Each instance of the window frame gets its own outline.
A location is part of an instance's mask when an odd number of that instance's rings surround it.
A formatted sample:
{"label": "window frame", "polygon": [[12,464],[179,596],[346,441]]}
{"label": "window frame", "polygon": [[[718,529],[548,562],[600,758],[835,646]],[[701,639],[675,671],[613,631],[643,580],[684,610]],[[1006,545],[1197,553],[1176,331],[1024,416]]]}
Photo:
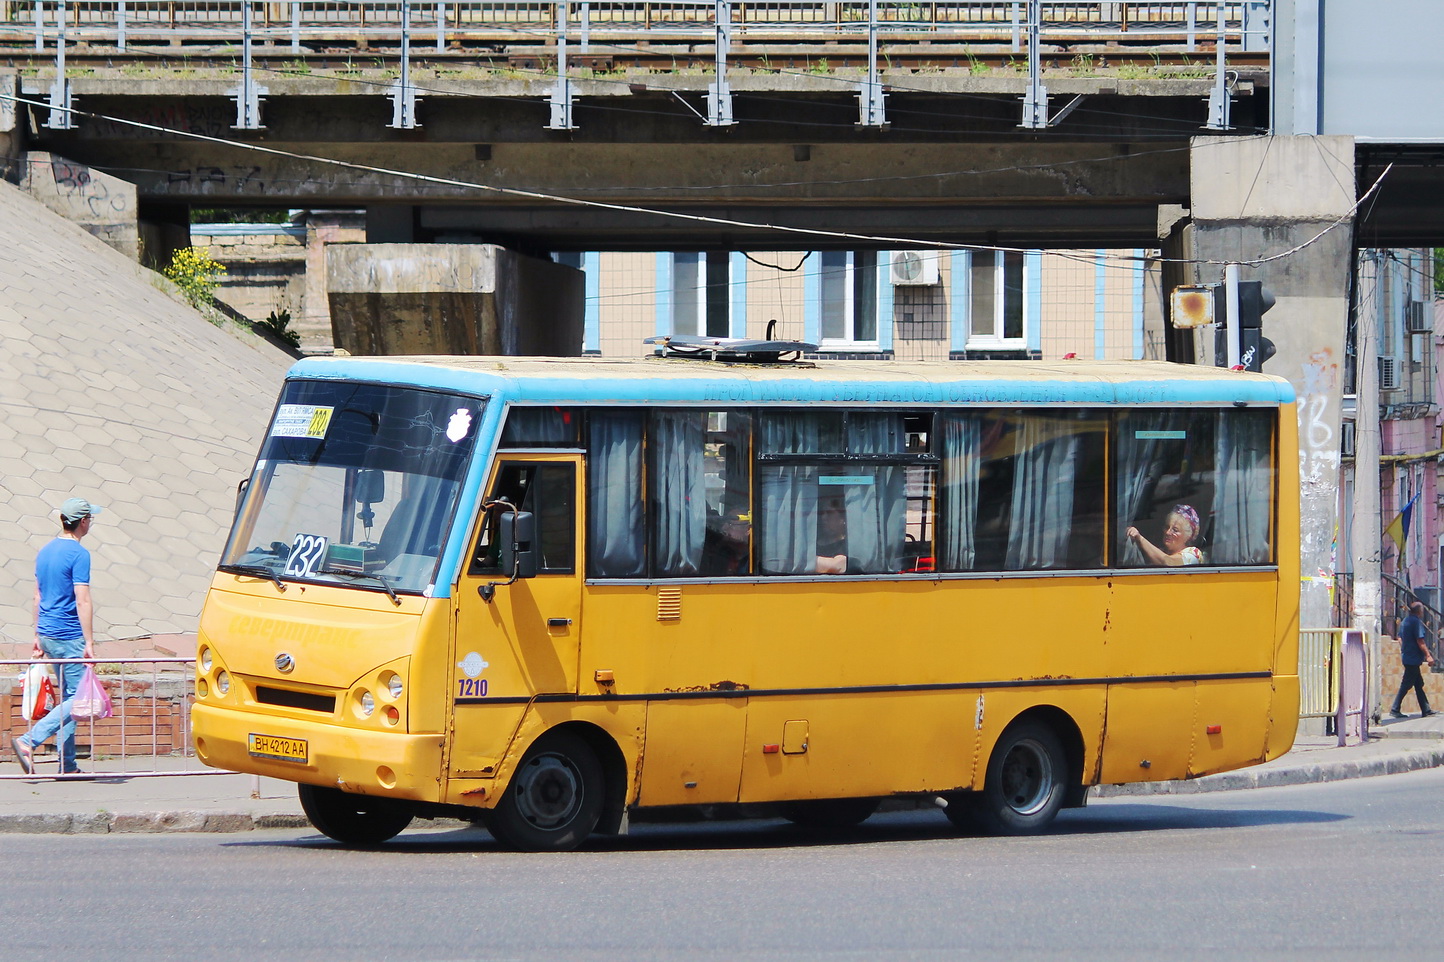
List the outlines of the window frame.
{"label": "window frame", "polygon": [[[990,250],[969,252],[969,293],[967,305],[965,350],[1018,350],[1027,348],[1027,322],[1029,307],[1029,260],[1023,251]],[[977,292],[972,280],[976,273],[979,258],[992,257],[991,329],[986,333],[978,333],[976,322]],[[1007,335],[1007,283],[1008,261],[1010,257],[1017,257],[1019,333],[1015,336]]]}
{"label": "window frame", "polygon": [[[710,337],[725,337],[730,335],[733,319],[732,288],[735,282],[731,252],[722,250],[672,252],[671,304],[670,333]],[[713,297],[713,271],[725,276],[720,285],[723,289],[720,299]],[[688,305],[691,325],[683,330],[681,306]],[[721,311],[714,316],[712,309],[713,302],[721,303]],[[682,280],[684,273],[690,274],[691,282],[684,287]]]}
{"label": "window frame", "polygon": [[[882,279],[879,273],[882,260],[876,250],[818,251],[818,346],[824,350],[861,351],[877,351],[881,349]],[[825,333],[831,325],[829,319],[829,288],[839,284],[841,288],[842,315],[841,321],[844,337],[829,337]],[[868,286],[863,273],[871,276],[871,297],[859,310],[859,289]],[[860,319],[865,324],[870,320],[872,337],[858,337]],[[836,255],[843,255],[842,265],[827,263]],[[858,265],[859,257],[871,262]]]}

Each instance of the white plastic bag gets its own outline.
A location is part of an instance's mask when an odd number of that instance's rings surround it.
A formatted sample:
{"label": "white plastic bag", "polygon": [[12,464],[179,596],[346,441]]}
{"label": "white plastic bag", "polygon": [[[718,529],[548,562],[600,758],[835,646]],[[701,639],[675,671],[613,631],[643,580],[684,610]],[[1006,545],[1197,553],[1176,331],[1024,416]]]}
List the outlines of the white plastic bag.
{"label": "white plastic bag", "polygon": [[26,721],[31,722],[41,720],[56,704],[56,686],[50,666],[36,662],[21,676],[22,686],[22,714]]}
{"label": "white plastic bag", "polygon": [[110,697],[91,666],[87,665],[71,704],[71,717],[78,720],[99,719],[110,717],[112,713],[112,705]]}

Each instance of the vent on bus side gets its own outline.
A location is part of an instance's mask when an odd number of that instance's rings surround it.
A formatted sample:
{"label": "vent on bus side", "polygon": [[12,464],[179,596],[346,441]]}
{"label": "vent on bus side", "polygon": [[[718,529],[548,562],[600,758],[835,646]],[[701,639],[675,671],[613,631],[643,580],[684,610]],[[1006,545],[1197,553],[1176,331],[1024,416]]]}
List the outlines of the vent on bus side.
{"label": "vent on bus side", "polygon": [[257,686],[255,690],[255,698],[259,703],[331,714],[335,712],[335,698],[331,696],[264,686]]}
{"label": "vent on bus side", "polygon": [[658,589],[658,600],[657,621],[663,621],[681,620],[681,588],[676,586],[667,586]]}

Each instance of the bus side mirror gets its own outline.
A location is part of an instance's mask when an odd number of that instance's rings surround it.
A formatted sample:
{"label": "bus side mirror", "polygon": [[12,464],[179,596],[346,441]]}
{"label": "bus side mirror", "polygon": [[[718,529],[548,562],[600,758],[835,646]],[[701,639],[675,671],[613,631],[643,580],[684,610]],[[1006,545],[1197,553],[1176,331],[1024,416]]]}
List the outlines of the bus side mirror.
{"label": "bus side mirror", "polygon": [[235,501],[234,516],[239,516],[246,492],[252,479],[248,476],[240,481],[237,486]]}
{"label": "bus side mirror", "polygon": [[501,572],[511,578],[530,578],[537,574],[537,560],[534,547],[535,537],[535,519],[533,513],[524,511],[505,511],[499,517],[499,556]]}

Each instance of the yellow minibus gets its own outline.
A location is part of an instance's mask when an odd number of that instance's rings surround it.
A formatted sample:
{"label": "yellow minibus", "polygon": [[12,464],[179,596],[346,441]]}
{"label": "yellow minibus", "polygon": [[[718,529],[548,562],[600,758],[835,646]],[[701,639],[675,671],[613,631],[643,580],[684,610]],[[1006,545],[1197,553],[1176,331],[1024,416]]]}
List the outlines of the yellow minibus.
{"label": "yellow minibus", "polygon": [[200,617],[194,743],[206,765],[296,781],[304,809],[319,831],[345,844],[378,845],[420,817],[469,817],[516,850],[571,850],[593,833],[625,833],[630,813],[659,807],[748,805],[808,824],[856,824],[889,799],[934,800],[957,826],[1011,835],[1041,831],[1064,808],[1084,805],[1089,785],[1189,778],[1260,763],[1290,749],[1297,724],[1298,492],[1294,390],[1270,375],[1154,362],[812,362],[742,352],[633,359],[476,357],[309,358],[289,371]]}

